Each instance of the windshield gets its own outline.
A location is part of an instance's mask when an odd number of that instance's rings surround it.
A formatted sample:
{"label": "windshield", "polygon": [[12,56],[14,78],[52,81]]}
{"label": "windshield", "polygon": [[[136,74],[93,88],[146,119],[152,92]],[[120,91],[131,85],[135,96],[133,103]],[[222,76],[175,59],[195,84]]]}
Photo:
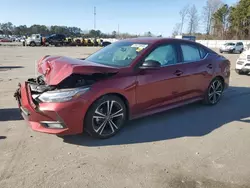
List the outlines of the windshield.
{"label": "windshield", "polygon": [[124,67],[129,66],[136,57],[140,54],[147,48],[149,44],[144,43],[126,42],[116,42],[105,47],[93,54],[89,56],[86,60],[96,63],[97,63],[110,66],[119,67]]}
{"label": "windshield", "polygon": [[224,45],[229,46],[234,46],[236,44],[234,43],[227,43]]}

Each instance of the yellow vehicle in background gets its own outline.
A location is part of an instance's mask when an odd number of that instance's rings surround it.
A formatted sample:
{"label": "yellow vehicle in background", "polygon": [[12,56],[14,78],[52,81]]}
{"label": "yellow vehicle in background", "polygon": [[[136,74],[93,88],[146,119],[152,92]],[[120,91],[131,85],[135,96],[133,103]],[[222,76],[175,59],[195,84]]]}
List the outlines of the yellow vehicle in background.
{"label": "yellow vehicle in background", "polygon": [[76,44],[78,46],[83,46],[84,44],[84,39],[82,37],[78,37],[73,39],[74,44]]}
{"label": "yellow vehicle in background", "polygon": [[86,46],[94,46],[94,43],[90,40],[92,39],[85,38],[85,42]]}
{"label": "yellow vehicle in background", "polygon": [[72,37],[66,37],[66,41],[67,43],[71,43],[73,41]]}
{"label": "yellow vehicle in background", "polygon": [[65,45],[72,46],[103,46],[103,40],[100,38],[93,38],[77,37],[66,37],[65,41]]}

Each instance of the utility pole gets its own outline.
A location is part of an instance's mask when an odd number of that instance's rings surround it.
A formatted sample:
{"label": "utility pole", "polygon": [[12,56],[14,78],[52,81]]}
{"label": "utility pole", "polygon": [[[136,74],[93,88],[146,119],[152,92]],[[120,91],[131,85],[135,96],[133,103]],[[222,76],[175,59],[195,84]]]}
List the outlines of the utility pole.
{"label": "utility pole", "polygon": [[96,30],[96,7],[94,7],[94,30]]}

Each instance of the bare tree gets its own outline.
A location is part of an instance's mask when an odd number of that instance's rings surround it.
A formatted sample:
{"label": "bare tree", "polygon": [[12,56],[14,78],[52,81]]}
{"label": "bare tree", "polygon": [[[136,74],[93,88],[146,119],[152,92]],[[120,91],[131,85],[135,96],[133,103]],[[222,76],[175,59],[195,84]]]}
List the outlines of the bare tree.
{"label": "bare tree", "polygon": [[174,37],[178,35],[181,27],[181,23],[177,23],[174,28],[173,30],[172,37]]}
{"label": "bare tree", "polygon": [[195,5],[194,5],[189,9],[188,14],[188,20],[189,18],[188,27],[188,33],[191,34],[195,33],[197,30],[199,22],[198,19],[198,12]]}
{"label": "bare tree", "polygon": [[186,6],[182,8],[182,9],[179,13],[181,17],[180,30],[180,34],[184,33],[183,32],[183,28],[186,16],[188,15],[189,7],[189,5],[186,5]]}
{"label": "bare tree", "polygon": [[203,8],[204,21],[206,33],[208,35],[210,34],[212,26],[212,22],[213,14],[219,9],[222,4],[221,0],[207,0],[206,3],[206,4]]}

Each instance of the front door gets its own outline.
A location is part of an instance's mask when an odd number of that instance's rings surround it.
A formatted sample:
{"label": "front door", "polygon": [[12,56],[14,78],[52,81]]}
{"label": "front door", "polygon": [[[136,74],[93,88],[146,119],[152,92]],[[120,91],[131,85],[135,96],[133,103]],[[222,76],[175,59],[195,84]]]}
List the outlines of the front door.
{"label": "front door", "polygon": [[175,45],[171,44],[165,44],[156,48],[146,57],[144,61],[151,60],[158,61],[161,65],[160,69],[150,70],[141,70],[137,77],[137,82],[138,84],[136,90],[137,111],[140,115],[140,113],[144,113],[148,111],[163,107],[167,105],[175,103],[181,100],[183,92],[182,87],[185,82],[184,80],[186,75],[185,71],[181,65],[179,65],[179,60],[176,49]]}

